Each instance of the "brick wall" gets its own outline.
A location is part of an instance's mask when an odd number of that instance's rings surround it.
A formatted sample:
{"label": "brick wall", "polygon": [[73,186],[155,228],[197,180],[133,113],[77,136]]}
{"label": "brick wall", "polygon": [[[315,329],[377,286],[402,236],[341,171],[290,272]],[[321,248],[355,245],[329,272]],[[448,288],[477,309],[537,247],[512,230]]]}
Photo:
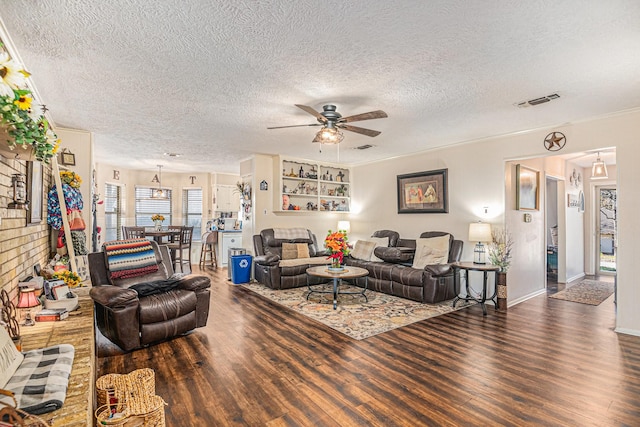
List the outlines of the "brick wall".
{"label": "brick wall", "polygon": [[38,263],[43,266],[48,262],[50,250],[50,229],[46,223],[46,194],[51,185],[51,167],[43,163],[43,194],[39,194],[43,199],[43,221],[39,224],[26,225],[27,212],[23,210],[6,208],[12,200],[12,185],[11,176],[16,173],[27,174],[27,161],[8,160],[0,155],[0,288],[8,291],[12,299],[16,304],[17,286],[19,280],[33,274],[33,266]]}

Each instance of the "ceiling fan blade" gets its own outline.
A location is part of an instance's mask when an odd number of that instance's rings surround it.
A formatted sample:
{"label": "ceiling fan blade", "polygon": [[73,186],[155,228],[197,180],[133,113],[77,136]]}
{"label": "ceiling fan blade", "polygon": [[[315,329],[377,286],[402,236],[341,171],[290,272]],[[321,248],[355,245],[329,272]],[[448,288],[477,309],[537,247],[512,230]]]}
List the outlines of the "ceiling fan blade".
{"label": "ceiling fan blade", "polygon": [[280,126],[272,127],[267,127],[267,129],[278,129],[285,128],[300,127],[317,126],[321,126],[321,124],[320,123],[316,123],[314,124],[295,125]]}
{"label": "ceiling fan blade", "polygon": [[312,115],[321,122],[323,123],[327,123],[327,119],[318,112],[316,111],[312,108],[311,107],[299,104],[294,104],[295,106]]}
{"label": "ceiling fan blade", "polygon": [[380,134],[382,132],[354,126],[350,125],[340,124],[335,125],[339,128],[349,131],[362,134],[367,136],[374,137]]}
{"label": "ceiling fan blade", "polygon": [[373,111],[365,113],[349,116],[340,118],[337,122],[344,123],[358,121],[374,119],[383,118],[389,117],[384,111],[380,110],[375,110],[377,111]]}

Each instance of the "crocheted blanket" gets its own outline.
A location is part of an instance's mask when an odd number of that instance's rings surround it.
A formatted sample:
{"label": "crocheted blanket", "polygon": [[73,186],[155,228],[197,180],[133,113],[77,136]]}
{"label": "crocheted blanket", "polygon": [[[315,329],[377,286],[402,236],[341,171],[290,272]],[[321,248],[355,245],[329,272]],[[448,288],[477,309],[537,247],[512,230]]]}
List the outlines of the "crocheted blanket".
{"label": "crocheted blanket", "polygon": [[112,241],[103,243],[103,250],[106,255],[107,265],[111,279],[121,279],[141,276],[159,271],[154,251],[150,241],[146,239],[131,239],[129,240]]}

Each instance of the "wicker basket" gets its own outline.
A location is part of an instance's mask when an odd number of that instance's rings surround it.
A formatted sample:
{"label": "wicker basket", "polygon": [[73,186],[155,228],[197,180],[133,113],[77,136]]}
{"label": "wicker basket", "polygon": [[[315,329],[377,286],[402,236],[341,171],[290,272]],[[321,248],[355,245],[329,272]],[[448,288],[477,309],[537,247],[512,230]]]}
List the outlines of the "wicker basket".
{"label": "wicker basket", "polygon": [[133,371],[128,374],[109,374],[102,376],[96,381],[97,401],[98,407],[108,405],[110,394],[117,398],[120,403],[132,399],[137,399],[155,395],[155,372],[149,368],[144,368]]}
{"label": "wicker basket", "polygon": [[165,418],[164,407],[166,404],[160,396],[152,396],[145,399],[144,404],[138,403],[137,408],[138,412],[133,411],[133,407],[127,407],[125,403],[116,405],[115,411],[122,415],[118,418],[109,418],[111,414],[111,410],[110,405],[105,405],[98,408],[95,413],[97,426],[104,425],[114,427],[165,427]]}
{"label": "wicker basket", "polygon": [[[165,423],[164,407],[166,404],[162,398],[155,395],[155,374],[153,370],[148,368],[143,368],[127,374],[108,374],[101,377],[96,381],[97,399],[98,408],[95,413],[97,425],[105,425],[117,427],[125,426],[164,427]],[[112,410],[122,415],[118,418],[110,418]],[[110,405],[110,398],[114,397],[117,403]]]}

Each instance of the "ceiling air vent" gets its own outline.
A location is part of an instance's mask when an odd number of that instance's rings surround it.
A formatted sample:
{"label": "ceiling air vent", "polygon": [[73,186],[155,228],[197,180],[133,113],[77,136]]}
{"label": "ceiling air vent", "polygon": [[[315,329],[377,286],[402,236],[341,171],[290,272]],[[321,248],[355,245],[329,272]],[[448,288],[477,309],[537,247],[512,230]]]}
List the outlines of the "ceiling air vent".
{"label": "ceiling air vent", "polygon": [[526,101],[521,102],[514,104],[516,106],[520,108],[524,108],[529,106],[533,106],[545,103],[559,98],[560,96],[556,93],[542,97]]}
{"label": "ceiling air vent", "polygon": [[362,145],[354,148],[358,150],[363,150],[368,149],[373,147],[373,145],[369,144],[364,144],[366,145]]}

